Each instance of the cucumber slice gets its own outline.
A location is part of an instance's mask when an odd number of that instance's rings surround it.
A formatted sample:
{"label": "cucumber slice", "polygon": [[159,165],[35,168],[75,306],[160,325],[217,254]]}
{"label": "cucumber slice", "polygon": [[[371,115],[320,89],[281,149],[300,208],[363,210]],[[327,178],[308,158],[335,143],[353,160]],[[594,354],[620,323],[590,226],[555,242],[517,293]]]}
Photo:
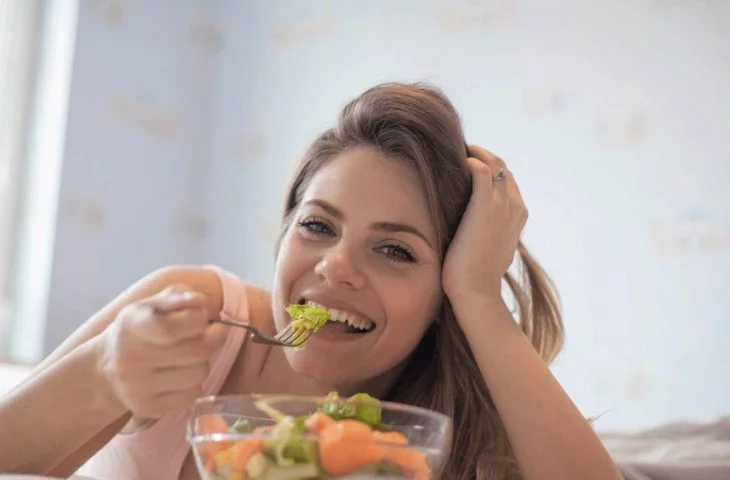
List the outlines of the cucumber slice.
{"label": "cucumber slice", "polygon": [[319,478],[320,473],[318,467],[314,464],[298,464],[288,467],[278,467],[274,465],[270,465],[265,474],[261,480],[298,480]]}
{"label": "cucumber slice", "polygon": [[259,452],[249,459],[247,463],[245,468],[247,477],[249,477],[252,479],[258,479],[264,476],[266,472],[272,463],[270,461],[263,453]]}
{"label": "cucumber slice", "polygon": [[316,441],[310,439],[300,438],[292,438],[287,444],[282,455],[286,458],[292,459],[297,463],[316,463],[318,456],[318,447]]}
{"label": "cucumber slice", "polygon": [[389,477],[404,478],[405,476],[401,468],[397,465],[391,462],[384,461],[382,462],[376,463],[363,468],[357,471],[354,475],[363,475],[370,474],[381,475],[385,475]]}

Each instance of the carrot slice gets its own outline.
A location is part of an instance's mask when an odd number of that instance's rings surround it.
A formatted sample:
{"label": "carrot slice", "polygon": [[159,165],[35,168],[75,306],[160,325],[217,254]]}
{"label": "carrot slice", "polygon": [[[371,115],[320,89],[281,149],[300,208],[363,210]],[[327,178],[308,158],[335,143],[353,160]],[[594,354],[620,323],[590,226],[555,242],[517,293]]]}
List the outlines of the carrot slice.
{"label": "carrot slice", "polygon": [[381,447],[373,440],[372,431],[368,425],[354,420],[340,420],[322,429],[318,438],[320,465],[328,474],[336,476],[349,474],[369,465],[379,462],[382,456]]}
{"label": "carrot slice", "polygon": [[207,465],[210,470],[219,470],[224,469],[231,466],[232,462],[231,450],[230,448],[224,449],[214,454],[213,459],[211,463]]}
{"label": "carrot slice", "polygon": [[310,433],[317,435],[325,428],[334,424],[335,424],[335,420],[330,417],[322,412],[316,412],[308,417],[305,422],[305,426]]}
{"label": "carrot slice", "polygon": [[325,428],[320,433],[320,440],[324,439],[335,440],[344,438],[369,440],[372,441],[372,430],[368,425],[356,420],[346,419],[344,420],[336,421]]}
{"label": "carrot slice", "polygon": [[232,460],[231,466],[234,472],[243,472],[248,462],[252,457],[263,449],[264,445],[264,441],[259,439],[247,439],[236,441],[230,449]]}
{"label": "carrot slice", "polygon": [[[218,433],[228,433],[228,424],[220,415],[214,414],[207,414],[198,417],[198,430],[200,435],[208,435]],[[214,463],[216,454],[230,447],[232,442],[224,441],[206,441],[200,445],[199,450],[206,464]]]}
{"label": "carrot slice", "polygon": [[397,465],[406,472],[409,477],[419,480],[431,480],[431,475],[426,457],[423,453],[409,448],[397,446],[384,446],[382,448],[382,460],[391,462]]}
{"label": "carrot slice", "polygon": [[378,463],[382,455],[380,447],[374,443],[365,443],[361,440],[353,439],[345,439],[332,442],[319,443],[319,454],[320,464],[323,470],[329,474],[335,476],[347,475],[370,465]]}
{"label": "carrot slice", "polygon": [[395,431],[387,432],[373,431],[372,434],[373,437],[376,442],[381,443],[399,445],[408,445],[408,439],[402,433]]}
{"label": "carrot slice", "polygon": [[227,433],[229,429],[227,422],[219,414],[207,414],[199,417],[198,420],[199,435],[205,435],[217,433]]}

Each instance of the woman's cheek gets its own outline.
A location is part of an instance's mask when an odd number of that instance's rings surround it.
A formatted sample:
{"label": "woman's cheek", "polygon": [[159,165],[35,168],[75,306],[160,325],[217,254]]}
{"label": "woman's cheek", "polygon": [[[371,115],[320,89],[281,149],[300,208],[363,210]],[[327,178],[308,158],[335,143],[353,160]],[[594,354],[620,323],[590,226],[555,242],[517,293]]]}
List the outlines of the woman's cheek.
{"label": "woman's cheek", "polygon": [[422,323],[426,323],[427,321],[429,303],[424,296],[418,294],[411,291],[410,293],[404,292],[391,300],[389,303],[390,308],[386,309],[389,324],[401,330],[416,330]]}

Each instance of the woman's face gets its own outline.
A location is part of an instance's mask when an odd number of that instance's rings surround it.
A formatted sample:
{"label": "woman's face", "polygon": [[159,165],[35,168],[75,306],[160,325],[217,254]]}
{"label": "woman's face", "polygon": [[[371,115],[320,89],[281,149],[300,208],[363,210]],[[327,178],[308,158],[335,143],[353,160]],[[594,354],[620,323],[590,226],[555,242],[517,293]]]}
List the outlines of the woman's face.
{"label": "woman's face", "polygon": [[355,385],[390,372],[405,361],[435,317],[441,300],[441,271],[437,246],[437,238],[417,173],[404,163],[385,157],[374,149],[360,147],[343,153],[332,159],[313,176],[282,240],[277,260],[273,296],[274,319],[279,330],[291,320],[284,309],[288,304],[310,302],[327,307],[335,319],[311,337],[303,350],[285,349],[288,361],[297,372],[334,385]]}

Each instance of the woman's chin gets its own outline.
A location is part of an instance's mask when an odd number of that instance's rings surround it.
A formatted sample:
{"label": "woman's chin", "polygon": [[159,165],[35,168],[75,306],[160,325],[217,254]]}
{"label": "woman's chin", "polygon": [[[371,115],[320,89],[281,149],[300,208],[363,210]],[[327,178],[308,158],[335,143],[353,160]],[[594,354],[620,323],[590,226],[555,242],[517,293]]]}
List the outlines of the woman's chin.
{"label": "woman's chin", "polygon": [[357,351],[351,352],[351,355],[339,355],[335,357],[325,352],[309,348],[297,351],[292,349],[286,349],[286,358],[292,370],[299,375],[309,378],[316,384],[323,395],[331,391],[336,391],[341,395],[345,396],[360,392],[382,395],[387,392],[402,372],[409,358],[394,359],[390,362],[383,362],[385,357],[376,355],[369,356]]}
{"label": "woman's chin", "polygon": [[350,359],[340,358],[336,359],[331,356],[319,354],[311,350],[299,350],[287,349],[286,358],[292,370],[298,374],[309,378],[324,385],[338,386],[353,385],[367,382],[371,378],[379,374],[369,372],[364,363],[354,358]]}

